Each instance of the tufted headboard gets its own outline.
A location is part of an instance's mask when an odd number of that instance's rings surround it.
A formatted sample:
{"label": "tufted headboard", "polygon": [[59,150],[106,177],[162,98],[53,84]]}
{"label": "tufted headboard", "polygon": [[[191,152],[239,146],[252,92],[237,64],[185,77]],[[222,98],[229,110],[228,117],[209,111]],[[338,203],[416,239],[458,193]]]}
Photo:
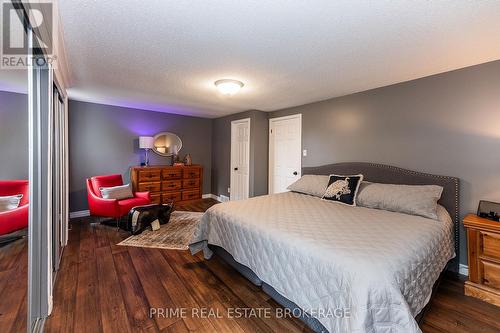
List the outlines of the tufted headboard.
{"label": "tufted headboard", "polygon": [[397,167],[387,165],[361,162],[346,162],[326,165],[315,167],[306,167],[302,168],[302,175],[309,174],[323,175],[336,174],[344,175],[353,174],[363,174],[366,181],[393,184],[422,185],[438,185],[443,187],[443,192],[439,203],[447,209],[454,222],[455,252],[457,256],[454,261],[458,272],[459,235],[459,179],[455,177],[435,175],[413,171]]}

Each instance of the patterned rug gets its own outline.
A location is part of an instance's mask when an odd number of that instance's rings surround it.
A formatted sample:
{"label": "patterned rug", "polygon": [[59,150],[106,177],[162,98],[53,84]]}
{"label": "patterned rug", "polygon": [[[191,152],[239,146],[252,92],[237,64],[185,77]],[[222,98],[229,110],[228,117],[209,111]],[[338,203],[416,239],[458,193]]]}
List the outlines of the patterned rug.
{"label": "patterned rug", "polygon": [[167,249],[182,250],[187,250],[191,240],[203,214],[199,212],[178,211],[174,211],[171,215],[169,222],[161,226],[159,230],[153,231],[149,228],[144,231],[140,234],[131,236],[119,243],[118,245],[140,247]]}

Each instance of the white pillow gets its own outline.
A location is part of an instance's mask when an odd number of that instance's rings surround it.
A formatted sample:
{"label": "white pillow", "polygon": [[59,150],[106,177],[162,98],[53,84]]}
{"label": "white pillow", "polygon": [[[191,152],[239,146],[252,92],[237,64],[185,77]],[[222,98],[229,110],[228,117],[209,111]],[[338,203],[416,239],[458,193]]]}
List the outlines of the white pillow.
{"label": "white pillow", "polygon": [[446,208],[439,204],[437,206],[437,213],[438,221],[442,222],[450,226],[453,226],[453,220],[450,215]]}
{"label": "white pillow", "polygon": [[291,191],[296,192],[302,193],[322,198],[328,185],[329,180],[329,176],[325,175],[304,175],[299,179],[295,182],[288,186],[287,189]]}
{"label": "white pillow", "polygon": [[18,208],[21,200],[23,196],[23,194],[17,194],[19,195],[5,196],[0,196],[0,212],[2,212],[12,210]]}
{"label": "white pillow", "polygon": [[443,187],[435,185],[411,185],[389,184],[362,182],[359,189],[357,199],[357,206],[380,209],[425,217],[436,220],[438,219],[437,211],[438,201],[441,197]]}
{"label": "white pillow", "polygon": [[103,187],[99,188],[101,194],[104,199],[115,199],[120,200],[124,199],[131,198],[133,197],[133,193],[130,184],[125,184],[125,185],[110,187]]}

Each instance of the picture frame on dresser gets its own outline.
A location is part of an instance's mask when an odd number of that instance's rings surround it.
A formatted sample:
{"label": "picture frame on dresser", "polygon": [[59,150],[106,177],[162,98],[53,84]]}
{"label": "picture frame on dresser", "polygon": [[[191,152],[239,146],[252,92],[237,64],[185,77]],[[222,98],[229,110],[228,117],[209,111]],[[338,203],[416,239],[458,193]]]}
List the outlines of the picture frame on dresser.
{"label": "picture frame on dresser", "polygon": [[131,181],[134,191],[150,191],[151,203],[184,203],[203,198],[202,197],[203,171],[203,166],[194,164],[189,166],[150,166],[132,167],[130,173],[131,177]]}

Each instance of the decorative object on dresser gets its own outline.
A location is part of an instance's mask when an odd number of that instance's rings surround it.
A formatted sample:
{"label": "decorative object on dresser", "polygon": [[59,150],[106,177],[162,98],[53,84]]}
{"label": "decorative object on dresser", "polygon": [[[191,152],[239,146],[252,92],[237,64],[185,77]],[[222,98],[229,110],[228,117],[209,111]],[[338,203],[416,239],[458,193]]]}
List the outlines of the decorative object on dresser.
{"label": "decorative object on dresser", "polygon": [[145,158],[144,165],[147,166],[149,165],[149,150],[154,148],[154,138],[149,136],[140,136],[139,139],[139,148],[141,149],[145,149]]}
{"label": "decorative object on dresser", "polygon": [[188,166],[192,165],[192,158],[190,154],[188,152],[184,158],[184,165]]}
{"label": "decorative object on dresser", "polygon": [[500,222],[494,221],[477,216],[478,215],[470,214],[464,218],[463,224],[467,230],[468,246],[469,280],[465,282],[465,294],[482,300],[495,305],[500,306]]}
{"label": "decorative object on dresser", "polygon": [[134,191],[150,191],[151,203],[158,203],[183,202],[192,200],[201,199],[202,194],[203,172],[203,167],[200,165],[192,165],[190,166],[162,166],[140,167],[133,167],[131,170],[131,181]]}

